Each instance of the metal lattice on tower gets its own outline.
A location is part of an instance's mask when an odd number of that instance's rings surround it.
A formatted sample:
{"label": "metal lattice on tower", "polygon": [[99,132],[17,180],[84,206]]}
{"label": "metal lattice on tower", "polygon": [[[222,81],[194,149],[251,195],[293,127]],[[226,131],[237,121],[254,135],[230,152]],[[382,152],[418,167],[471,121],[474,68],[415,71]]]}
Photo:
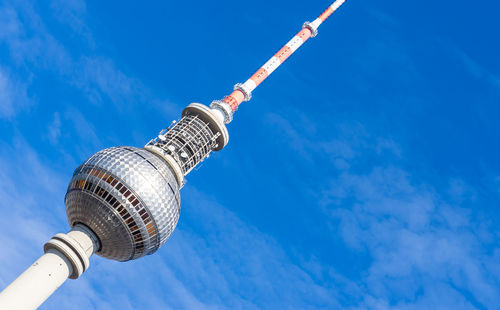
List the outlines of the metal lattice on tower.
{"label": "metal lattice on tower", "polygon": [[204,122],[196,115],[189,115],[184,117],[178,122],[174,123],[171,128],[163,129],[159,135],[148,143],[148,145],[159,147],[165,152],[174,158],[179,165],[185,177],[195,166],[209,156],[210,152],[217,146],[216,138],[221,134],[212,132],[208,124]]}
{"label": "metal lattice on tower", "polygon": [[201,104],[193,103],[188,106],[183,112],[183,117],[177,122],[174,121],[172,125],[161,131],[159,135],[150,141],[145,148],[156,153],[173,164],[177,174],[181,174],[185,176],[214,151],[220,150],[227,144],[229,137],[226,127],[217,117],[212,110]]}
{"label": "metal lattice on tower", "polygon": [[66,213],[71,229],[67,234],[57,234],[45,244],[43,255],[0,294],[0,309],[32,309],[37,307],[46,299],[68,278],[77,279],[89,266],[89,257],[95,253],[103,257],[120,261],[132,260],[154,253],[170,237],[176,226],[180,213],[180,190],[184,184],[184,177],[213,152],[221,150],[227,145],[229,138],[226,125],[232,121],[234,113],[242,102],[250,100],[253,91],[308,39],[317,35],[317,28],[346,1],[337,0],[312,22],[304,23],[300,32],[295,36],[243,84],[236,84],[232,93],[221,100],[214,100],[209,107],[198,103],[192,103],[183,110],[181,119],[162,131],[142,148],[128,147],[116,147],[103,150],[93,155],[75,170],[65,196]]}
{"label": "metal lattice on tower", "polygon": [[157,141],[156,145],[167,151],[179,164],[185,176],[199,163],[204,160],[217,145],[216,139],[221,134],[212,132],[208,124],[204,122],[196,115],[187,115],[174,125],[172,128],[162,135],[160,135],[164,140]]}

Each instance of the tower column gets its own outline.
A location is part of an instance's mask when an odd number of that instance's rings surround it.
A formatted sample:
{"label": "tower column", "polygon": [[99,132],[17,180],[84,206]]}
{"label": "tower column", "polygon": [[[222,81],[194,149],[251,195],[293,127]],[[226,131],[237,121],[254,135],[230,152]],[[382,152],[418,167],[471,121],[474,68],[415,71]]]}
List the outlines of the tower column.
{"label": "tower column", "polygon": [[85,226],[78,224],[71,231],[66,234],[57,234],[45,244],[44,249],[45,253],[37,260],[14,281],[0,293],[0,309],[25,310],[38,308],[59,286],[63,284],[68,277],[74,279],[78,278],[89,266],[89,258],[99,247],[99,242],[93,232]]}

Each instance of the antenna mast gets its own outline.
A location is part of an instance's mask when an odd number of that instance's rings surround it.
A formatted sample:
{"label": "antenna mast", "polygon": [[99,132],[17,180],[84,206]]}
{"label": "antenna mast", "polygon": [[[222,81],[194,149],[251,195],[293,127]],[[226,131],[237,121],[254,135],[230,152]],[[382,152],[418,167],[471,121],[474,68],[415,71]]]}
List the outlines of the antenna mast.
{"label": "antenna mast", "polygon": [[304,43],[310,38],[317,36],[319,26],[347,0],[336,0],[317,18],[312,22],[305,22],[301,30],[243,84],[239,83],[235,85],[232,93],[221,100],[217,100],[213,101],[210,107],[223,113],[224,117],[224,122],[227,124],[232,121],[232,115],[243,101],[249,101],[252,96],[252,91],[258,86]]}

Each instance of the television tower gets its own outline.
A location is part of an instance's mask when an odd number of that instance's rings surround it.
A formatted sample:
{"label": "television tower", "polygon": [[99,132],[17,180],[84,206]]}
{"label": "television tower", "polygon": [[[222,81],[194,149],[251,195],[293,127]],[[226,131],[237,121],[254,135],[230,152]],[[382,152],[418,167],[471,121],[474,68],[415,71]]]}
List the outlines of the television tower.
{"label": "television tower", "polygon": [[214,151],[219,151],[225,147],[229,139],[226,125],[232,121],[234,113],[243,101],[249,101],[255,88],[259,85],[308,39],[317,35],[319,26],[346,1],[337,0],[312,22],[304,23],[301,30],[243,84],[236,84],[232,93],[221,100],[214,100],[209,107],[198,103],[192,103],[183,110],[181,119],[162,131],[142,148],[130,147],[111,147],[94,154],[76,169],[69,184],[65,198],[66,211],[71,230],[67,233],[58,233],[44,245],[44,254],[0,293],[0,310],[37,309],[67,278],[76,279],[89,267],[89,257],[94,253],[103,257],[119,261],[133,260],[154,253],[169,238],[176,226],[180,212],[180,192],[187,174]]}

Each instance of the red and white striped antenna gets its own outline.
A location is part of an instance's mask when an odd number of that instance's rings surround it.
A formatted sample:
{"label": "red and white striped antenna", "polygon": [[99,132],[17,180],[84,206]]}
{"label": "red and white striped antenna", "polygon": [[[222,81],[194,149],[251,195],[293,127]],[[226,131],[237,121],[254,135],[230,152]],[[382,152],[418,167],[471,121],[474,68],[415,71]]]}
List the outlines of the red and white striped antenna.
{"label": "red and white striped antenna", "polygon": [[307,22],[303,24],[302,29],[257,71],[243,84],[239,83],[235,85],[232,93],[221,100],[214,100],[210,106],[213,110],[219,110],[224,116],[224,121],[226,124],[232,122],[232,115],[243,101],[249,101],[252,96],[252,91],[259,85],[273,72],[306,41],[310,38],[317,35],[319,26],[347,0],[336,0],[317,18],[312,22]]}

